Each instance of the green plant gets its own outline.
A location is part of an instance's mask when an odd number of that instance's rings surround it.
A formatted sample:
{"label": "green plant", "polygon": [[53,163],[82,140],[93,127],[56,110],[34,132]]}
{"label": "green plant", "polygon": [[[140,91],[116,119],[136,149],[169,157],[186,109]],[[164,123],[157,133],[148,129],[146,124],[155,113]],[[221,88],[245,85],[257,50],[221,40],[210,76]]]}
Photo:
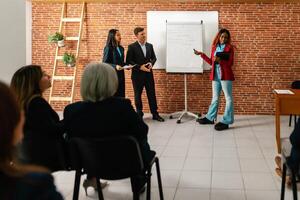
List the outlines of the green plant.
{"label": "green plant", "polygon": [[53,35],[49,35],[48,38],[48,42],[53,43],[55,43],[64,39],[64,38],[63,34],[62,34],[58,32],[57,32]]}
{"label": "green plant", "polygon": [[66,65],[74,65],[76,61],[75,56],[74,54],[69,53],[65,52],[67,53],[64,53],[63,58],[63,63]]}

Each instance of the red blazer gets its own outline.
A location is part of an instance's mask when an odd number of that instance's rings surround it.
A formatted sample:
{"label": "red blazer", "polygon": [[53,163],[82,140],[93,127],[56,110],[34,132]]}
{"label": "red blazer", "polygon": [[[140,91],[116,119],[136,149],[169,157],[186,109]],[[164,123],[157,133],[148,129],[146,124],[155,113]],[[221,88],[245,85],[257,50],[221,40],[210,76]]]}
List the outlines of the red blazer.
{"label": "red blazer", "polygon": [[[227,44],[226,43],[224,50],[224,52],[228,52],[230,53],[229,60],[221,60],[219,64],[220,64],[221,68],[221,80],[231,80],[231,81],[235,80],[234,75],[232,69],[234,54],[234,49],[231,45]],[[212,67],[210,75],[210,80],[214,80],[215,74],[215,66],[212,60],[213,60],[214,54],[216,50],[216,46],[213,46],[211,52],[211,58],[204,54],[200,56],[209,64],[213,66]]]}

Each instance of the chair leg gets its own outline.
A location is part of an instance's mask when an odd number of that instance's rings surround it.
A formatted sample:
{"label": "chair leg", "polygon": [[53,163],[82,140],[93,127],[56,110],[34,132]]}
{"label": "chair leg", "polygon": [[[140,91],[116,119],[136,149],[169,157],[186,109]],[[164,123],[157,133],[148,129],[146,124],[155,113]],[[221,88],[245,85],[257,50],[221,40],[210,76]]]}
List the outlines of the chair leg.
{"label": "chair leg", "polygon": [[73,196],[73,200],[78,200],[79,194],[80,181],[81,177],[81,172],[80,170],[76,170],[75,179],[74,185]]}
{"label": "chair leg", "polygon": [[133,200],[139,200],[139,194],[140,196],[139,192],[133,192]]}
{"label": "chair leg", "polygon": [[98,192],[98,196],[99,200],[104,200],[104,199],[101,186],[99,178],[96,178],[97,188]]}
{"label": "chair leg", "polygon": [[291,126],[292,116],[293,115],[290,115],[289,120],[289,128]]}
{"label": "chair leg", "polygon": [[159,192],[160,200],[164,200],[163,190],[161,176],[160,169],[159,160],[157,157],[155,160],[156,166],[157,178],[158,182]]}
{"label": "chair leg", "polygon": [[293,194],[293,198],[294,200],[298,200],[297,195],[297,187],[296,178],[296,174],[294,170],[290,170],[292,171],[292,184]]}
{"label": "chair leg", "polygon": [[281,200],[284,200],[285,194],[285,188],[286,178],[286,174],[287,168],[285,162],[283,165],[282,179],[281,188]]}
{"label": "chair leg", "polygon": [[147,175],[147,189],[146,200],[150,200],[151,198],[151,166],[149,170],[148,168]]}

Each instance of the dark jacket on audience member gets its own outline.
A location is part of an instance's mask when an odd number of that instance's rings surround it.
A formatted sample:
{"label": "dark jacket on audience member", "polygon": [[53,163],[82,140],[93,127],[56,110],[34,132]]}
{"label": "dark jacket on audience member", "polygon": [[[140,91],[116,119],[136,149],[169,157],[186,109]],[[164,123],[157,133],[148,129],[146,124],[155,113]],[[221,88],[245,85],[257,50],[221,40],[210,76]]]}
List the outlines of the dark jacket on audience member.
{"label": "dark jacket on audience member", "polygon": [[300,158],[300,118],[298,118],[298,120],[293,131],[290,136],[290,141],[292,145],[291,154],[289,159],[288,160],[288,164],[289,166],[294,168],[297,172],[299,170]]}
{"label": "dark jacket on audience member", "polygon": [[59,159],[62,153],[60,148],[61,148],[63,144],[63,140],[64,126],[63,122],[59,120],[58,114],[53,110],[49,104],[43,97],[37,96],[32,99],[29,104],[25,110],[26,119],[24,129],[24,138],[22,142],[22,152],[26,163],[34,164],[44,166],[48,168],[52,171],[60,170],[61,166],[61,163]]}
{"label": "dark jacket on audience member", "polygon": [[145,163],[148,163],[151,158],[153,154],[147,141],[148,126],[147,126],[134,110],[129,99],[125,99],[116,97],[111,97],[102,101],[96,102],[90,102],[86,101],[78,102],[71,104],[66,107],[64,111],[64,117],[67,133],[69,137],[96,138],[102,138],[114,136],[127,135],[133,136],[139,143],[141,150],[142,155]]}
{"label": "dark jacket on audience member", "polygon": [[53,182],[53,178],[50,174],[44,173],[34,173],[34,172],[26,174],[24,177],[16,178],[18,177],[10,177],[0,172],[0,199],[3,200],[63,200],[61,194],[56,191],[56,188]]}
{"label": "dark jacket on audience member", "polygon": [[103,54],[103,59],[102,61],[109,64],[116,70],[118,77],[119,85],[116,93],[115,96],[121,97],[125,97],[125,79],[124,70],[118,70],[116,69],[116,65],[124,66],[125,65],[124,60],[124,48],[121,46],[119,46],[120,53],[116,47],[105,46]]}

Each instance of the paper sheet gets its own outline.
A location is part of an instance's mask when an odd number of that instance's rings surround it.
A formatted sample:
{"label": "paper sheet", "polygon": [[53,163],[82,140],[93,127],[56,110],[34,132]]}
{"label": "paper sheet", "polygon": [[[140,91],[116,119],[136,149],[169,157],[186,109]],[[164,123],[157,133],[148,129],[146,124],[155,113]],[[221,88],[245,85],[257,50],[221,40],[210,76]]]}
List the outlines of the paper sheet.
{"label": "paper sheet", "polygon": [[136,66],[136,64],[134,65],[127,65],[123,66],[123,69],[129,69],[134,67],[135,66]]}
{"label": "paper sheet", "polygon": [[274,91],[278,94],[295,94],[293,92],[289,90],[275,89]]}

